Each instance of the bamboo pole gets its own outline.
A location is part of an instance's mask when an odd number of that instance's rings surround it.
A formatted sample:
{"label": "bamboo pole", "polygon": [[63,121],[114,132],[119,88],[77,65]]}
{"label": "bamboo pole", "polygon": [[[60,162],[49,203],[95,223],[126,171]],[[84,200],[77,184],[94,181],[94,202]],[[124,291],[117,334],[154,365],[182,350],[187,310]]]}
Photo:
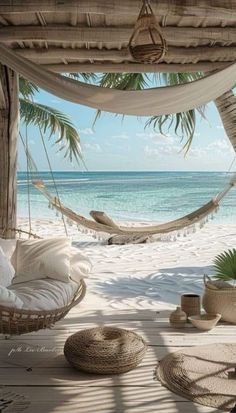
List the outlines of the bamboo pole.
{"label": "bamboo pole", "polygon": [[48,64],[42,65],[49,70],[60,73],[101,73],[101,72],[108,73],[120,73],[124,72],[129,73],[173,73],[186,73],[186,72],[190,73],[202,71],[207,72],[219,69],[225,68],[228,64],[224,62],[206,62],[208,63],[185,64],[149,64],[127,63],[116,64],[114,63],[80,63],[58,64]]}
{"label": "bamboo pole", "polygon": [[[45,63],[50,63],[50,60],[61,59],[75,60],[77,61],[87,59],[92,59],[104,61],[116,61],[120,62],[125,61],[134,61],[127,47],[120,50],[116,49],[80,48],[73,49],[70,47],[65,48],[57,47],[49,47],[47,48],[20,48],[14,49],[19,55],[42,64]],[[210,62],[211,61],[231,62],[236,60],[236,47],[230,46],[228,47],[169,47],[163,61],[170,63],[196,63],[200,61]]]}
{"label": "bamboo pole", "polygon": [[18,124],[18,75],[6,66],[0,65],[0,81],[1,89],[0,108],[0,233],[3,233],[6,238],[15,238],[15,232],[10,230],[10,228],[16,228],[16,182],[17,160],[17,146]]}
{"label": "bamboo pole", "polygon": [[[95,43],[99,42],[104,43],[123,43],[128,42],[132,33],[133,27],[78,27],[62,25],[54,25],[42,27],[40,26],[25,26],[4,26],[0,28],[0,36],[1,42],[6,43],[21,41],[42,41],[70,43],[70,42],[83,43]],[[215,42],[229,45],[235,42],[236,36],[236,28],[232,27],[205,27],[201,28],[183,27],[162,27],[162,33],[169,45],[185,45],[192,42],[197,45]]]}
{"label": "bamboo pole", "polygon": [[[68,0],[64,1],[52,0],[26,0],[22,1],[18,0],[5,1],[0,1],[0,13],[20,13],[45,12],[82,13],[91,13],[111,15],[130,15],[137,16],[140,10],[140,0],[121,0],[117,1],[103,0]],[[223,20],[236,20],[236,15],[235,0],[189,0],[184,2],[177,0],[152,0],[152,6],[154,13],[159,15],[192,16],[203,18],[211,18]]]}

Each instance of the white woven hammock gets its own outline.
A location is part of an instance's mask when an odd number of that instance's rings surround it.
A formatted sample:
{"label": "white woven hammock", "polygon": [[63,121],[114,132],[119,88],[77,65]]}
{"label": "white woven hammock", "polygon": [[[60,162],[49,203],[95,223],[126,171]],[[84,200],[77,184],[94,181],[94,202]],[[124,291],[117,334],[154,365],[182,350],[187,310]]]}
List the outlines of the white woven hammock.
{"label": "white woven hammock", "polygon": [[75,223],[81,232],[87,232],[82,229],[85,228],[92,234],[99,233],[101,238],[103,238],[105,234],[115,235],[138,236],[142,236],[159,235],[159,238],[168,240],[176,237],[181,231],[186,230],[186,232],[194,232],[196,224],[200,224],[200,228],[207,221],[209,216],[217,212],[219,205],[226,195],[236,183],[236,174],[234,174],[223,190],[216,195],[215,197],[199,208],[184,216],[178,219],[161,224],[146,225],[133,227],[117,224],[107,215],[103,212],[97,211],[92,211],[90,213],[94,220],[89,219],[81,215],[70,209],[61,203],[60,199],[50,194],[42,180],[33,180],[33,185],[46,197],[49,202],[49,206],[68,218],[69,222]]}
{"label": "white woven hammock", "polygon": [[236,82],[236,62],[230,65],[224,69],[189,83],[173,86],[161,87],[135,91],[127,91],[90,85],[50,72],[41,66],[19,56],[12,50],[0,44],[0,62],[8,66],[43,89],[63,99],[104,111],[122,114],[140,116],[147,116],[169,114],[183,112],[200,106],[214,100],[233,87]]}

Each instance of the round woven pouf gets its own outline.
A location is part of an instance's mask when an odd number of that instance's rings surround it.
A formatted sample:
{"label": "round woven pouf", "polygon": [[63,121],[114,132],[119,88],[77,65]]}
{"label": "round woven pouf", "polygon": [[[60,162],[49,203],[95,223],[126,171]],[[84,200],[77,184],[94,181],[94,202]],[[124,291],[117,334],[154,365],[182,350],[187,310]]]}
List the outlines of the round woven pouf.
{"label": "round woven pouf", "polygon": [[86,329],[78,332],[70,336],[66,341],[64,348],[64,354],[69,363],[75,368],[86,372],[100,374],[117,374],[126,372],[137,366],[141,361],[147,349],[147,345],[142,338],[134,332],[114,327],[97,327],[99,328]]}

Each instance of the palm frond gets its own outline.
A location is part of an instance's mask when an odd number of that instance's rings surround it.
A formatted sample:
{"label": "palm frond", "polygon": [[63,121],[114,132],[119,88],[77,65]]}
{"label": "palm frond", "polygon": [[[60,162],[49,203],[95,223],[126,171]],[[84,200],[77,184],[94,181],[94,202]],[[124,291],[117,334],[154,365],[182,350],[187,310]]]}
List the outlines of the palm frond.
{"label": "palm frond", "polygon": [[19,76],[19,91],[21,95],[25,98],[32,99],[35,94],[35,93],[39,92],[39,88],[33,83],[26,79],[21,76]]}
{"label": "palm frond", "polygon": [[99,81],[99,86],[118,89],[123,90],[141,90],[148,86],[148,82],[149,78],[147,74],[143,73],[105,73],[100,76]]}
{"label": "palm frond", "polygon": [[94,73],[69,73],[67,76],[72,78],[76,80],[82,80],[87,83],[94,83],[97,79],[97,75]]}
{"label": "palm frond", "polygon": [[216,257],[214,261],[215,278],[226,281],[232,281],[232,280],[236,281],[236,249],[232,248],[234,249],[230,250],[224,252]]}
{"label": "palm frond", "polygon": [[[201,107],[194,110],[194,109],[184,112],[168,115],[156,116],[152,116],[146,123],[145,127],[153,126],[154,129],[159,131],[164,135],[170,131],[171,127],[174,127],[174,130],[177,136],[181,137],[181,140],[186,139],[183,148],[186,154],[187,153],[192,143],[194,137],[194,133],[196,128],[196,112],[197,110],[201,117],[205,118],[204,111],[205,107]],[[172,86],[193,81],[200,79],[204,75],[200,72],[196,73],[161,73],[154,77],[156,81],[169,86]]]}
{"label": "palm frond", "polygon": [[[161,73],[152,75],[140,73],[110,73],[102,74],[99,78],[99,86],[126,90],[141,90],[153,83],[157,85],[164,84],[168,86],[176,85],[193,81],[199,79],[204,75],[200,72],[196,73]],[[194,109],[184,112],[169,115],[155,116],[150,117],[145,124],[145,128],[152,127],[157,131],[164,135],[168,133],[172,127],[181,140],[186,139],[183,148],[187,154],[192,143],[196,126],[196,110],[200,115],[201,117],[205,118],[204,111],[204,106],[195,110]],[[97,111],[94,124],[101,115],[102,111]]]}
{"label": "palm frond", "polygon": [[[98,83],[100,87],[114,88],[121,90],[141,90],[148,86],[149,76],[144,73],[103,73],[98,79]],[[102,110],[97,110],[93,123],[93,127],[96,122],[102,114]],[[124,118],[124,115],[121,116]]]}
{"label": "palm frond", "polygon": [[65,152],[64,156],[69,158],[71,161],[74,157],[78,161],[82,159],[79,134],[67,116],[61,112],[53,108],[46,105],[40,104],[24,98],[20,98],[20,111],[21,119],[28,125],[32,124],[37,126],[41,128],[44,133],[49,132],[50,137],[56,134],[60,136],[55,140],[55,144],[61,144],[59,151],[64,150]]}

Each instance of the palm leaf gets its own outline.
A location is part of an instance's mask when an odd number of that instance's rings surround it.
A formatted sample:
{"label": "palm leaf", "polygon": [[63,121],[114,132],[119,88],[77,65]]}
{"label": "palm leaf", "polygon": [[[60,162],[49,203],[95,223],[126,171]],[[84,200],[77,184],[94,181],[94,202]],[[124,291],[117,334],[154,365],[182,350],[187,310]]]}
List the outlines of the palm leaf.
{"label": "palm leaf", "polygon": [[76,80],[83,80],[84,82],[91,83],[91,82],[94,83],[97,79],[97,75],[94,73],[70,73],[66,75]]}
{"label": "palm leaf", "polygon": [[20,115],[22,120],[28,125],[31,124],[40,127],[45,134],[49,130],[49,138],[58,133],[58,137],[55,141],[55,144],[60,144],[61,146],[59,150],[65,150],[65,157],[69,157],[70,161],[74,158],[77,160],[82,159],[79,134],[67,116],[58,110],[48,106],[37,103],[25,98],[20,98]]}
{"label": "palm leaf", "polygon": [[[146,127],[150,127],[152,125],[154,129],[159,131],[164,135],[169,132],[173,125],[175,133],[182,139],[180,140],[186,139],[183,148],[185,151],[187,153],[192,143],[194,137],[194,133],[196,128],[196,110],[200,115],[201,117],[205,118],[204,111],[204,107],[200,107],[195,110],[194,109],[184,112],[168,115],[154,116],[149,119],[146,123]],[[162,73],[158,74],[158,78],[155,74],[154,79],[162,84],[164,83],[165,85],[172,86],[193,81],[199,79],[204,75],[200,72],[195,73]]]}
{"label": "palm leaf", "polygon": [[[150,85],[156,84],[157,85],[163,84],[171,86],[196,80],[201,78],[204,75],[201,72],[197,73],[161,73],[152,75],[140,73],[110,73],[102,74],[99,79],[99,86],[126,90],[141,90]],[[155,116],[150,117],[145,124],[145,128],[152,127],[157,131],[165,135],[169,132],[172,127],[174,128],[175,132],[180,138],[181,140],[186,139],[183,148],[188,151],[192,143],[196,126],[196,110],[200,115],[200,116],[205,118],[204,111],[204,107],[194,109],[188,111],[169,115]],[[97,111],[94,124],[101,115],[101,111]]]}
{"label": "palm leaf", "polygon": [[232,281],[232,280],[236,281],[236,249],[232,248],[234,249],[230,250],[224,252],[216,257],[214,261],[215,278],[226,281]]}
{"label": "palm leaf", "polygon": [[139,90],[144,89],[147,85],[148,87],[148,82],[149,78],[147,74],[143,73],[105,73],[100,76],[98,80],[99,86],[104,87],[113,88],[123,90]]}
{"label": "palm leaf", "polygon": [[19,76],[19,91],[21,95],[25,98],[30,98],[32,99],[35,94],[35,93],[39,92],[39,88],[34,84],[21,76]]}
{"label": "palm leaf", "polygon": [[[141,90],[148,86],[148,82],[149,78],[147,74],[143,73],[103,73],[98,79],[98,83],[100,87],[114,88],[121,90]],[[93,125],[94,125],[101,115],[102,111],[97,109]],[[124,117],[124,115],[121,116]]]}

